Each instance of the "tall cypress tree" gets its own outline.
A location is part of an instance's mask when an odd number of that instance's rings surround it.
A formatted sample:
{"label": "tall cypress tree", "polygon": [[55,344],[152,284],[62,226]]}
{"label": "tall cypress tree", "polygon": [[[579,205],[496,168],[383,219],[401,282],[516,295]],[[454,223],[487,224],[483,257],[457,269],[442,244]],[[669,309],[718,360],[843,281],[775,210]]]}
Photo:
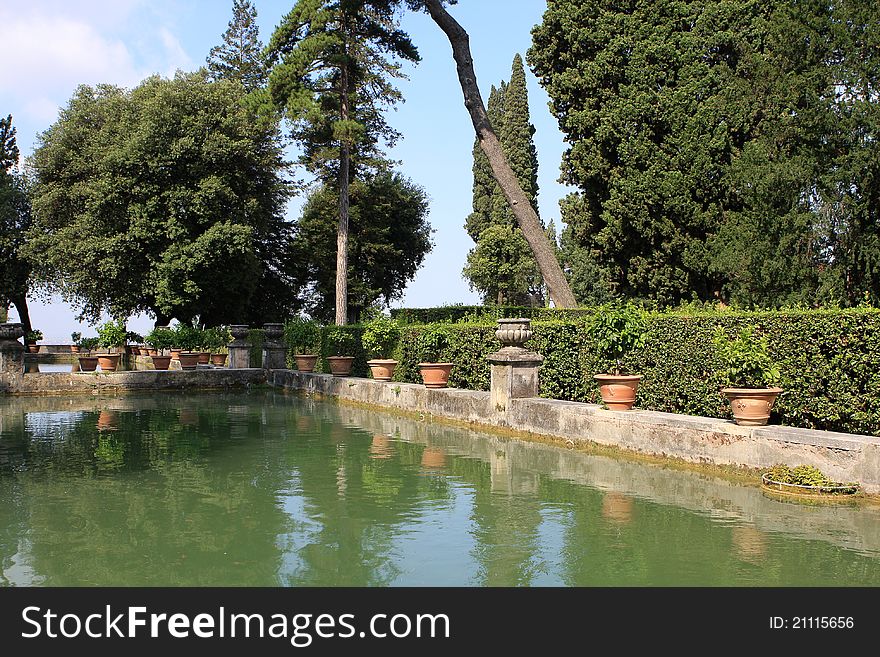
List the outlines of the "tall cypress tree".
{"label": "tall cypress tree", "polygon": [[[489,162],[476,141],[474,148],[474,188],[473,211],[466,221],[466,229],[477,245],[469,253],[463,273],[487,303],[526,305],[544,304],[542,279],[533,255],[519,228],[514,213],[493,176]],[[530,123],[525,73],[521,56],[517,53],[513,60],[510,83],[502,81],[498,88],[492,87],[488,100],[487,113],[500,141],[502,149],[522,189],[537,215],[537,154],[533,139],[535,127]]]}
{"label": "tall cypress tree", "polygon": [[252,91],[264,85],[266,81],[266,70],[262,55],[263,46],[259,38],[259,29],[256,21],[257,15],[256,8],[247,0],[233,0],[233,16],[223,37],[223,43],[211,49],[207,61],[209,71],[214,79],[231,79],[239,81],[248,91]]}

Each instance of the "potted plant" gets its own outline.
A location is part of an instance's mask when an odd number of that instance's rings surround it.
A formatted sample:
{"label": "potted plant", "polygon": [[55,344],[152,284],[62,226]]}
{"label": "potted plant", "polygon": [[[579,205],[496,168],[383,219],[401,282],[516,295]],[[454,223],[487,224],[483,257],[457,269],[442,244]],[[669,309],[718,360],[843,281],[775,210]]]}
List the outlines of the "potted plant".
{"label": "potted plant", "polygon": [[800,465],[793,468],[783,464],[777,464],[767,471],[763,473],[761,479],[763,488],[777,494],[800,496],[846,496],[856,494],[860,489],[859,484],[854,482],[838,482],[830,478],[814,466]]}
{"label": "potted plant", "polygon": [[627,373],[626,357],[634,350],[643,345],[647,330],[646,314],[643,310],[631,304],[626,305],[606,305],[599,308],[587,327],[587,331],[594,344],[598,361],[604,372],[593,376],[599,384],[601,398],[609,410],[630,410],[634,403],[639,382],[643,376]]}
{"label": "potted plant", "polygon": [[173,359],[176,356],[180,363],[182,369],[188,370],[195,369],[199,361],[200,352],[198,350],[203,340],[202,331],[196,327],[185,324],[179,324],[174,331],[174,336],[173,345],[171,349]]}
{"label": "potted plant", "polygon": [[43,333],[37,329],[33,329],[25,335],[25,343],[29,353],[36,353],[40,350],[36,343],[44,338]]}
{"label": "potted plant", "polygon": [[91,355],[91,351],[98,345],[99,338],[95,337],[81,338],[77,341],[77,345],[81,354],[78,358],[80,370],[87,372],[96,370],[98,363],[98,358]]}
{"label": "potted plant", "polygon": [[354,359],[353,355],[355,348],[355,339],[351,332],[338,327],[329,329],[326,336],[327,345],[328,349],[332,355],[327,357],[331,373],[335,376],[348,376],[351,371]]}
{"label": "potted plant", "polygon": [[71,335],[71,345],[70,349],[71,353],[75,354],[79,353],[80,349],[79,341],[83,338],[81,332],[72,332]]}
{"label": "potted plant", "polygon": [[363,348],[366,354],[373,379],[380,381],[390,381],[397,365],[398,361],[389,358],[394,349],[399,338],[400,331],[397,322],[383,315],[378,315],[366,324],[361,339]]}
{"label": "potted plant", "polygon": [[430,325],[425,327],[417,337],[416,344],[421,361],[418,365],[424,384],[428,388],[443,388],[447,387],[453,363],[443,360],[443,352],[449,348],[449,336],[447,328],[442,325]]}
{"label": "potted plant", "polygon": [[[123,321],[109,321],[98,328],[98,345],[107,351],[97,354],[99,364],[102,371],[115,371],[118,367],[120,356],[119,350],[124,348],[127,337],[127,333]],[[112,354],[111,349],[117,350]]]}
{"label": "potted plant", "polygon": [[720,324],[716,329],[713,342],[719,363],[718,377],[722,385],[721,393],[730,401],[735,424],[750,426],[759,426],[766,425],[776,399],[783,389],[776,385],[780,379],[780,370],[769,354],[767,337],[757,337],[751,327],[744,327],[734,339],[729,339]]}
{"label": "potted plant", "polygon": [[203,333],[204,346],[209,350],[209,360],[211,364],[221,367],[225,366],[227,358],[227,354],[226,350],[232,339],[228,327],[214,327],[206,329]]}
{"label": "potted plant", "polygon": [[284,328],[285,340],[294,353],[294,359],[297,370],[304,372],[313,372],[317,361],[320,349],[321,335],[320,327],[313,321],[297,317],[285,324]]}

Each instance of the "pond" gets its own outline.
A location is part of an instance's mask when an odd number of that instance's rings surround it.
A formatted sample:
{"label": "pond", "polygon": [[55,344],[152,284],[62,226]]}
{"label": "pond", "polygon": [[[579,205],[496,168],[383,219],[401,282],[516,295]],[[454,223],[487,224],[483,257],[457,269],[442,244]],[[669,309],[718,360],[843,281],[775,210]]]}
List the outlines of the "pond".
{"label": "pond", "polygon": [[765,497],[760,488],[716,475],[504,437],[265,390],[233,393],[161,394],[103,398],[0,398],[0,585],[287,586],[548,586],[880,586],[880,513],[875,505],[807,506]]}

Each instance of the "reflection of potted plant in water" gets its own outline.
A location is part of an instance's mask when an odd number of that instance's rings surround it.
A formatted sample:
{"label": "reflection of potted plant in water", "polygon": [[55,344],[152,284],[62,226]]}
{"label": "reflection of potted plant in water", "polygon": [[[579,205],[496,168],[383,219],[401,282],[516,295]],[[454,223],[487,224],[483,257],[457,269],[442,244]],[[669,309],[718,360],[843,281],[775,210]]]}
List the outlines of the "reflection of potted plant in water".
{"label": "reflection of potted plant in water", "polygon": [[633,305],[619,306],[606,305],[598,309],[587,328],[588,333],[593,342],[600,366],[605,368],[604,373],[593,375],[599,384],[602,400],[609,410],[630,410],[634,403],[639,382],[643,376],[628,374],[625,359],[631,352],[643,345],[647,330],[646,313]]}
{"label": "reflection of potted plant in water", "polygon": [[766,337],[758,338],[750,327],[743,328],[735,339],[729,339],[721,326],[717,326],[713,341],[720,366],[717,375],[723,386],[721,391],[730,401],[734,420],[738,425],[756,426],[767,425],[773,405],[782,388],[776,386],[780,378],[779,368],[770,356]]}
{"label": "reflection of potted plant in water", "polygon": [[350,332],[338,327],[334,327],[328,330],[326,337],[328,349],[332,355],[327,357],[331,373],[335,376],[348,376],[351,371],[354,358],[353,354],[355,350],[355,336]]}
{"label": "reflection of potted plant in water", "polygon": [[[111,321],[104,324],[98,328],[98,345],[107,351],[97,354],[99,364],[102,371],[115,371],[118,367],[120,356],[119,350],[124,348],[127,337],[127,333],[123,321]],[[111,350],[116,350],[116,353],[111,353]]]}
{"label": "reflection of potted plant in water", "polygon": [[289,345],[292,351],[297,370],[304,372],[313,372],[317,361],[320,348],[321,335],[320,328],[315,322],[298,317],[296,317],[285,324],[284,329],[285,342]]}
{"label": "reflection of potted plant in water", "polygon": [[25,335],[25,344],[29,353],[36,353],[40,350],[36,343],[44,338],[43,333],[37,329],[33,329]]}
{"label": "reflection of potted plant in water", "polygon": [[444,352],[449,348],[449,338],[448,329],[442,324],[424,326],[416,339],[416,345],[420,361],[418,365],[424,384],[428,388],[443,388],[447,387],[453,363],[443,360]]}
{"label": "reflection of potted plant in water", "polygon": [[366,323],[361,339],[363,348],[366,354],[373,379],[380,381],[390,381],[398,362],[390,357],[398,341],[400,332],[397,322],[383,315],[379,315]]}

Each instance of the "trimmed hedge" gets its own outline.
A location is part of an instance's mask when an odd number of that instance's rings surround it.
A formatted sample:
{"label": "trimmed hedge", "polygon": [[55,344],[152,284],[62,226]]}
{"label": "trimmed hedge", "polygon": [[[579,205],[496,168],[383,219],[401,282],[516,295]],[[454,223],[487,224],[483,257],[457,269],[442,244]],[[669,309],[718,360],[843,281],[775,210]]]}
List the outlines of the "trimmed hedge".
{"label": "trimmed hedge", "polygon": [[[722,418],[729,418],[729,404],[720,393],[715,373],[719,367],[711,337],[719,324],[732,336],[747,324],[768,337],[771,356],[779,363],[784,391],[777,402],[771,422],[786,425],[880,436],[880,310],[869,308],[838,310],[743,312],[736,311],[650,314],[646,344],[627,359],[628,370],[644,375],[637,396],[637,408]],[[535,334],[527,346],[545,356],[540,376],[540,393],[543,397],[600,404],[598,389],[592,376],[600,370],[585,324],[595,309],[581,309],[580,316],[565,320],[533,321],[532,327]],[[455,363],[450,379],[450,386],[487,391],[491,380],[487,357],[501,346],[494,336],[495,322],[445,324],[451,342],[442,357]],[[392,357],[400,362],[394,376],[395,381],[421,383],[418,367],[417,337],[426,328],[421,324],[402,325],[400,341]],[[368,376],[367,358],[361,346],[356,349],[353,376]],[[328,372],[327,330],[334,327],[322,327],[319,371]],[[259,366],[262,356],[262,331],[253,330],[252,364]],[[353,333],[360,345],[361,326],[343,327]],[[291,351],[287,360],[293,368]]]}
{"label": "trimmed hedge", "polygon": [[473,306],[462,305],[431,308],[413,308],[391,309],[389,314],[401,324],[420,324],[466,322],[475,323],[491,322],[499,318],[529,318],[535,320],[553,320],[576,319],[590,316],[596,312],[594,308],[559,309],[542,307],[502,306]]}

